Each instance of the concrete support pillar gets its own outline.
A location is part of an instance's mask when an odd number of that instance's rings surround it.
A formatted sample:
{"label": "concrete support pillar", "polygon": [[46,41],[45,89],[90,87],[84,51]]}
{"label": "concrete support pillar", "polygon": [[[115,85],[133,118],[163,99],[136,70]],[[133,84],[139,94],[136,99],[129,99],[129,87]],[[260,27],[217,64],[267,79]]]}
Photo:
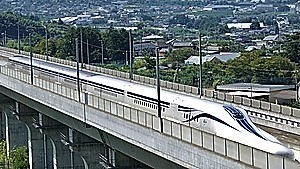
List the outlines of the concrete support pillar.
{"label": "concrete support pillar", "polygon": [[73,144],[73,134],[72,130],[60,123],[52,119],[45,116],[40,116],[39,121],[41,126],[42,132],[47,135],[53,148],[53,161],[54,169],[60,168],[75,169],[80,168],[80,169],[84,168],[84,165],[81,158],[78,154],[74,153],[74,151],[71,145]]}
{"label": "concrete support pillar", "polygon": [[9,111],[12,111],[9,109],[5,109],[3,113],[4,113],[5,119],[5,138],[7,149],[7,156],[9,159],[10,153],[10,151],[14,149],[15,147],[24,146],[28,147],[27,136],[28,132],[26,127],[24,123],[16,119]]}
{"label": "concrete support pillar", "polygon": [[44,168],[45,164],[44,151],[44,138],[42,133],[40,133],[39,128],[35,125],[34,124],[38,121],[39,113],[38,113],[32,109],[29,108],[24,105],[20,104],[16,101],[16,106],[15,115],[18,119],[26,124],[27,131],[28,135],[28,145],[29,161],[30,169],[40,168]]}
{"label": "concrete support pillar", "polygon": [[100,155],[100,154],[104,154],[105,150],[103,143],[100,142],[89,137],[74,130],[73,131],[73,150],[80,155],[85,165],[85,169],[96,169],[108,166],[105,162],[101,160]]}

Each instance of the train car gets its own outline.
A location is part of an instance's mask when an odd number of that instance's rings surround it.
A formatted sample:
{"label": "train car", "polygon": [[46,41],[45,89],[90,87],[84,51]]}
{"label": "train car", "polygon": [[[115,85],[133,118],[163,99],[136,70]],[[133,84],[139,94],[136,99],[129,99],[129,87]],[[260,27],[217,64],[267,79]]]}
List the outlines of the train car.
{"label": "train car", "polygon": [[[228,104],[222,104],[203,99],[183,93],[162,89],[161,92],[161,102],[162,118],[165,118],[212,133],[218,136],[274,154],[280,155],[289,158],[294,159],[294,152],[281,143],[273,136],[255,126],[250,119],[244,109]],[[157,114],[157,94],[155,86],[144,85],[126,80],[112,77],[88,71],[81,70],[79,75],[81,83],[86,85],[85,89],[89,92],[98,94],[99,96],[126,104],[139,109],[144,110],[153,114]],[[71,80],[75,85],[76,79],[76,69],[74,68],[37,59],[34,59],[33,64],[34,70],[37,71],[59,76]],[[21,66],[22,68],[30,66],[29,58],[24,56],[16,56],[10,58],[10,63]]]}

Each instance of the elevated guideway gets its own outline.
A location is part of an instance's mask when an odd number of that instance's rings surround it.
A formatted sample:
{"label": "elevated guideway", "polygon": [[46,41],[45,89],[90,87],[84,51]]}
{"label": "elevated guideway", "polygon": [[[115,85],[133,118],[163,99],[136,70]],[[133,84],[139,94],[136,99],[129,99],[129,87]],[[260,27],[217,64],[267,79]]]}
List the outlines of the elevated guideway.
{"label": "elevated guideway", "polygon": [[[203,89],[203,98],[217,102],[219,102],[238,105],[247,110],[249,115],[253,121],[257,124],[278,129],[296,134],[300,134],[300,109],[293,108],[286,106],[258,100],[246,98],[247,97],[234,96],[221,92],[213,91],[215,90]],[[197,87],[194,87],[166,81],[161,81],[161,87],[174,91],[187,93],[196,97],[199,97],[199,91]],[[117,78],[129,79],[129,73],[122,72],[89,65],[85,65],[84,69],[113,76]],[[155,85],[156,81],[155,79],[137,75],[133,75],[133,80],[139,83],[147,85]],[[14,49],[0,47],[0,56],[7,58],[14,55],[18,55],[18,51]],[[49,61],[74,67],[76,66],[76,62],[69,61],[57,58],[49,57]],[[33,54],[34,57],[46,60],[46,56],[37,54]],[[21,54],[29,56],[29,52],[21,51]]]}
{"label": "elevated guideway", "polygon": [[[160,119],[154,115],[127,106],[121,103],[117,103],[83,91],[79,102],[78,91],[73,88],[41,78],[35,76],[33,85],[30,84],[30,75],[22,70],[16,70],[5,66],[1,66],[0,77],[0,92],[15,99],[28,104],[38,105],[44,109],[48,107],[57,111],[47,115],[55,117],[60,117],[56,114],[62,114],[72,119],[77,120],[104,131],[111,135],[111,140],[123,140],[132,147],[136,147],[135,152],[145,151],[149,153],[153,156],[162,158],[164,162],[157,164],[153,164],[153,159],[144,157],[138,154],[127,152],[133,157],[140,160],[153,167],[158,168],[162,167],[158,165],[165,164],[176,165],[186,168],[250,168],[254,167],[271,169],[272,168],[285,169],[299,167],[299,165],[293,161],[258,150],[226,139],[218,137],[212,134],[171,121],[163,119],[163,129],[161,133]],[[195,88],[183,86],[184,88],[193,92]],[[121,76],[125,75],[117,71],[115,74]],[[69,124],[71,126],[76,128],[76,126]],[[68,124],[67,120],[63,122]]]}

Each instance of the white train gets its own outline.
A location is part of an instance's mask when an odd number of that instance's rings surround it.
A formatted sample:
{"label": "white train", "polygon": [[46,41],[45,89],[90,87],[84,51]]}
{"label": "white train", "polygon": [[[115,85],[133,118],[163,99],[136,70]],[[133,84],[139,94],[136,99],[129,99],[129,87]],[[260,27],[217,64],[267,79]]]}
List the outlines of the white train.
{"label": "white train", "polygon": [[[162,117],[165,118],[201,129],[215,134],[218,136],[231,140],[271,153],[294,159],[294,152],[281,143],[274,137],[266,132],[256,127],[249,118],[245,110],[234,106],[217,103],[181,93],[174,92],[162,89],[161,92],[161,99]],[[80,71],[80,79],[82,84],[86,84],[85,87],[89,92],[96,92],[100,95],[108,99],[113,99],[137,108],[156,114],[157,110],[157,93],[155,87],[143,85],[137,83],[111,77],[87,71]],[[76,69],[62,65],[52,63],[37,59],[33,59],[34,70],[51,74],[59,75],[60,77],[64,77],[65,81],[71,81],[75,85],[76,77]],[[20,56],[10,57],[10,62],[16,65],[28,67],[30,64],[28,57]]]}

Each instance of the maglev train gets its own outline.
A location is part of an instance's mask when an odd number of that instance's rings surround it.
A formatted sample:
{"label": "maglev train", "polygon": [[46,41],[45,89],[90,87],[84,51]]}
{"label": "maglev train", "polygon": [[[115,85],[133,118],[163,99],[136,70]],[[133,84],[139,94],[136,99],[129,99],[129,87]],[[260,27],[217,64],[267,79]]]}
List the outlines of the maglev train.
{"label": "maglev train", "polygon": [[[274,137],[261,129],[255,126],[250,119],[244,109],[228,104],[222,104],[203,99],[183,93],[162,89],[161,92],[161,105],[162,117],[164,118],[207,131],[221,137],[247,145],[263,151],[293,159],[294,159],[294,155],[293,151],[285,146]],[[99,96],[114,100],[157,115],[157,92],[155,87],[148,85],[144,85],[126,80],[119,79],[85,70],[81,70],[79,75],[80,79],[80,83],[86,85],[85,90],[92,92],[97,92]],[[33,59],[33,67],[35,71],[54,75],[58,75],[67,81],[76,84],[76,69],[68,66],[44,61],[39,59]],[[23,56],[16,56],[14,57],[10,57],[10,63],[27,69],[30,65],[29,57]]]}

